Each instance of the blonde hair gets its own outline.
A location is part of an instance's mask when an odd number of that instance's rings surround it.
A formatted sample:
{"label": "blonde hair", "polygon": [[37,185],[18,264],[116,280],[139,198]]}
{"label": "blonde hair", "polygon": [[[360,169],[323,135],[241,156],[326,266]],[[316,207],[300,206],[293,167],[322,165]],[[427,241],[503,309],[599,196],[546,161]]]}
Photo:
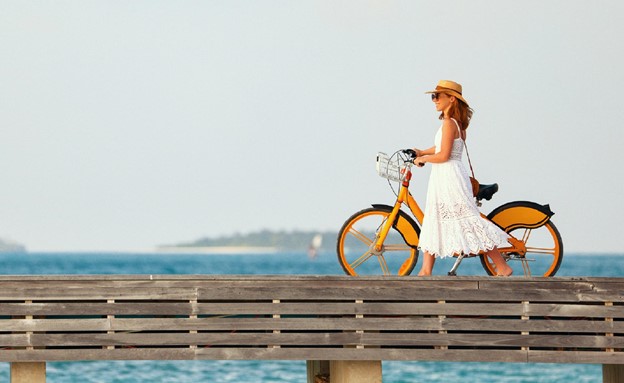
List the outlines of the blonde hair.
{"label": "blonde hair", "polygon": [[456,102],[453,102],[448,110],[448,116],[443,111],[439,117],[439,119],[442,120],[446,117],[452,118],[456,120],[459,124],[462,130],[466,130],[468,127],[473,114],[473,110],[465,103],[456,97],[455,98]]}

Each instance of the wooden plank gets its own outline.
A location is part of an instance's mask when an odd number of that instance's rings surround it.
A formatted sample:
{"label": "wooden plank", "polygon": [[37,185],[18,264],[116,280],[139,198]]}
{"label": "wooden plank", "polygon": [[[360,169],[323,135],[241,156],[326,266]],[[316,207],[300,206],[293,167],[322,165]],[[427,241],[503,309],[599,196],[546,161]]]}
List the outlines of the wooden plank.
{"label": "wooden plank", "polygon": [[609,352],[587,351],[571,351],[563,353],[558,351],[538,350],[530,350],[528,353],[528,362],[533,363],[563,363],[594,364],[624,364],[624,352]]}
{"label": "wooden plank", "polygon": [[[19,332],[33,332],[37,331],[41,332],[58,331],[72,332],[83,331],[107,331],[112,330],[111,321],[108,319],[88,319],[78,318],[76,319],[20,319],[0,320],[0,328],[2,331]],[[138,324],[147,322],[140,319]]]}
{"label": "wooden plank", "polygon": [[[594,301],[607,300],[622,303],[624,297],[618,284],[613,282],[561,281],[546,279],[528,279],[514,278],[512,283],[485,277],[464,280],[444,279],[431,280],[410,278],[382,280],[363,280],[359,278],[330,278],[326,280],[298,278],[290,279],[256,278],[252,276],[246,280],[234,280],[238,284],[233,287],[231,279],[217,280],[212,279],[150,280],[131,281],[102,279],[70,281],[22,280],[18,283],[0,282],[0,300],[84,299],[86,295],[94,299],[153,299],[155,293],[162,299],[192,299],[199,293],[201,299],[288,299],[317,299],[327,294],[326,299],[383,299],[406,300],[413,299],[416,291],[421,299],[464,300],[512,300],[547,301],[556,296],[559,301]],[[612,290],[596,289],[598,283],[602,286],[616,286]]]}
{"label": "wooden plank", "polygon": [[469,294],[467,290],[460,290],[448,289],[435,291],[431,289],[426,290],[409,288],[391,288],[387,287],[381,288],[373,287],[357,288],[353,286],[348,288],[332,289],[323,286],[313,287],[302,287],[278,289],[260,286],[252,287],[243,287],[231,286],[222,288],[198,289],[198,300],[202,301],[260,300],[272,299],[287,300],[303,300],[318,301],[321,296],[323,301],[350,300],[389,300],[398,301],[413,300],[414,296],[418,296],[419,300],[433,300],[433,296],[454,297],[458,299],[474,299],[474,295]]}
{"label": "wooden plank", "polygon": [[12,347],[52,347],[67,346],[72,347],[95,346],[178,346],[199,345],[220,346],[243,345],[250,346],[283,345],[299,346],[304,345],[331,345],[335,346],[352,345],[361,343],[361,334],[353,332],[317,333],[275,333],[271,332],[253,333],[172,333],[105,333],[48,334],[0,334],[0,345]]}
{"label": "wooden plank", "polygon": [[282,300],[294,299],[301,300],[316,300],[322,296],[324,300],[382,300],[405,301],[413,300],[416,296],[418,300],[473,301],[530,301],[534,302],[553,301],[555,295],[558,302],[603,301],[624,302],[624,295],[618,292],[579,292],[564,290],[558,291],[556,295],[550,290],[546,289],[520,290],[483,290],[440,288],[436,289],[430,288],[403,287],[392,288],[388,286],[382,287],[373,286],[361,287],[352,286],[339,289],[331,289],[323,287],[302,287],[278,290],[272,288],[244,287],[231,286],[220,288],[198,288],[199,300],[236,300],[240,299],[259,300],[271,297]]}
{"label": "wooden plank", "polygon": [[203,288],[225,288],[229,286],[248,287],[264,286],[273,289],[289,289],[294,286],[303,287],[307,286],[312,287],[326,286],[327,289],[372,288],[391,289],[402,288],[407,286],[434,290],[440,288],[461,290],[478,288],[479,279],[456,279],[432,280],[426,281],[419,278],[399,278],[385,277],[381,279],[377,277],[369,278],[362,277],[354,278],[343,276],[300,276],[292,278],[284,278],[276,276],[261,276],[247,275],[236,278],[225,277],[215,278],[208,275],[192,278],[179,278],[180,276],[167,276],[170,278],[160,279],[156,278],[148,279],[141,275],[118,279],[116,275],[112,275],[107,278],[87,277],[76,279],[71,276],[61,276],[55,279],[43,279],[32,276],[26,277],[13,281],[6,281],[0,280],[0,285],[7,288],[25,289],[46,286],[52,288],[65,287],[69,289],[100,288],[106,289],[113,288]]}
{"label": "wooden plank", "polygon": [[271,314],[294,315],[436,315],[511,316],[566,317],[624,318],[624,306],[614,306],[571,304],[532,304],[524,305],[520,303],[456,303],[448,302],[444,304],[421,302],[365,302],[361,304],[329,302],[315,307],[307,303],[250,303],[244,302],[228,303],[198,303],[166,302],[155,300],[151,302],[121,303],[92,303],[88,302],[82,303],[51,302],[47,303],[0,303],[0,315],[14,316],[25,315],[43,316],[60,315],[246,315],[267,315]]}
{"label": "wooden plank", "polygon": [[359,343],[366,345],[403,346],[449,346],[502,348],[509,347],[551,347],[556,348],[561,347],[566,348],[591,348],[624,347],[624,338],[593,335],[578,335],[573,337],[566,334],[560,335],[533,335],[511,334],[468,334],[446,333],[431,333],[415,334],[411,336],[401,333],[372,333],[364,332]]}
{"label": "wooden plank", "polygon": [[45,349],[23,350],[8,350],[0,352],[0,362],[29,361],[77,361],[100,360],[194,360],[196,351],[189,348],[124,348],[106,349],[98,348],[88,349],[85,348],[81,349]]}
{"label": "wooden plank", "polygon": [[508,280],[504,280],[493,278],[483,278],[479,280],[479,290],[506,290],[512,292],[519,290],[542,290],[558,291],[591,292],[595,290],[595,282],[589,281],[584,279],[552,277],[546,278],[542,277],[528,278],[515,278]]}
{"label": "wooden plank", "polygon": [[112,287],[106,288],[65,288],[61,286],[56,288],[43,286],[40,288],[18,288],[4,287],[0,284],[0,301],[24,301],[28,300],[33,301],[60,300],[87,300],[91,301],[98,300],[120,299],[131,300],[152,300],[156,299],[165,300],[185,300],[196,299],[196,292],[191,289],[162,288],[152,287],[132,289],[125,290]]}
{"label": "wooden plank", "polygon": [[442,286],[476,283],[480,285],[491,282],[503,286],[512,286],[517,283],[552,284],[559,284],[565,288],[570,285],[582,283],[597,285],[603,284],[616,286],[624,282],[621,278],[609,277],[552,277],[548,278],[538,277],[514,277],[506,279],[501,279],[485,276],[462,276],[452,277],[442,276],[422,277],[410,276],[406,277],[386,276],[360,276],[356,278],[343,275],[212,275],[206,274],[198,275],[188,274],[174,275],[170,274],[158,275],[141,274],[137,275],[123,275],[119,274],[103,275],[28,275],[24,276],[0,275],[0,284],[16,284],[21,283],[34,284],[38,283],[47,284],[59,283],[64,284],[74,283],[78,285],[85,283],[91,283],[114,284],[169,283],[173,285],[195,286],[199,283],[223,283],[227,284],[258,283],[324,283],[337,284],[341,283],[354,284],[360,283],[368,285],[376,283],[380,285],[397,284],[409,284]]}
{"label": "wooden plank", "polygon": [[533,316],[564,317],[571,317],[616,318],[624,318],[624,306],[610,306],[594,305],[572,304],[532,304],[534,303],[528,305],[524,315]]}
{"label": "wooden plank", "polygon": [[511,350],[505,352],[484,350],[477,353],[473,350],[410,349],[375,349],[365,348],[361,349],[351,348],[311,348],[293,349],[289,348],[269,349],[242,349],[236,348],[224,349],[203,348],[197,350],[197,359],[211,359],[215,360],[230,359],[236,360],[257,359],[298,360],[308,356],[310,360],[388,360],[407,361],[411,360],[428,361],[474,361],[503,362],[527,362],[527,351]]}
{"label": "wooden plank", "polygon": [[169,330],[190,331],[283,330],[334,330],[415,331],[478,331],[488,333],[504,331],[517,331],[561,333],[571,334],[576,333],[624,333],[624,321],[584,320],[529,320],[511,319],[502,317],[496,318],[474,317],[460,318],[447,316],[446,318],[420,317],[374,317],[356,318],[348,317],[266,318],[215,317],[207,318],[166,318],[162,317],[148,318],[104,318],[20,319],[0,320],[0,330],[9,332],[62,331],[68,332],[91,331],[164,331]]}
{"label": "wooden plank", "polygon": [[202,348],[195,350],[180,348],[119,349],[43,350],[13,350],[0,352],[0,362],[27,361],[38,361],[42,360],[53,361],[108,360],[185,360],[202,359],[209,360],[303,360],[307,358],[311,360],[388,360],[407,361],[411,360],[430,361],[503,362],[558,363],[599,364],[607,361],[611,364],[624,364],[624,353],[581,351],[561,353],[556,351],[532,351],[510,350],[503,352],[499,350],[490,351],[425,349],[421,350],[409,349],[332,349],[316,348],[289,349],[291,348],[255,349],[222,348],[218,349]]}
{"label": "wooden plank", "polygon": [[0,334],[0,345],[7,347],[58,347],[109,346],[186,346],[190,345],[231,346],[257,346],[276,345],[297,347],[314,345],[321,346],[353,346],[357,345],[393,347],[422,347],[437,346],[482,347],[503,349],[513,347],[559,348],[579,349],[586,348],[604,349],[609,348],[624,349],[624,337],[593,335],[578,335],[573,337],[567,334],[552,335],[548,334],[531,335],[515,334],[493,334],[440,333],[436,332],[424,333],[335,332],[235,332],[182,333],[178,332],[136,333],[121,332],[103,333],[45,334]]}
{"label": "wooden plank", "polygon": [[425,360],[516,362],[527,362],[527,351],[512,350],[503,352],[498,350],[492,351],[485,350],[477,353],[473,350],[396,349],[323,348],[319,347],[294,349],[288,348],[237,348],[200,348],[196,349],[182,348],[149,348],[141,349],[133,348],[97,349],[12,350],[0,353],[0,362],[23,361],[38,361],[42,360],[53,361],[110,360],[261,360],[305,360],[307,356],[311,360]]}
{"label": "wooden plank", "polygon": [[102,302],[94,303],[89,301],[85,302],[70,302],[28,303],[0,303],[0,315],[4,315],[19,316],[23,315],[46,316],[63,315],[61,316],[84,315],[192,315],[196,310],[195,305],[188,302],[165,302],[158,300],[153,300],[152,302],[112,303]]}

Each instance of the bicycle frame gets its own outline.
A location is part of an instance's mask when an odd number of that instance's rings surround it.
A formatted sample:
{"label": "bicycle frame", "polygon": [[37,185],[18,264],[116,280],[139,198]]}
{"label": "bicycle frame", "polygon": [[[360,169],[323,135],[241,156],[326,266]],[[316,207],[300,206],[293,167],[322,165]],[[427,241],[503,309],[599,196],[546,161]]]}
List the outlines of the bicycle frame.
{"label": "bicycle frame", "polygon": [[424,214],[420,207],[408,190],[412,174],[409,165],[405,170],[406,172],[404,180],[401,182],[401,186],[391,213],[382,227],[381,231],[375,243],[375,250],[380,251],[392,225],[395,221],[403,203],[406,203],[408,207],[417,220],[420,225],[422,225]]}

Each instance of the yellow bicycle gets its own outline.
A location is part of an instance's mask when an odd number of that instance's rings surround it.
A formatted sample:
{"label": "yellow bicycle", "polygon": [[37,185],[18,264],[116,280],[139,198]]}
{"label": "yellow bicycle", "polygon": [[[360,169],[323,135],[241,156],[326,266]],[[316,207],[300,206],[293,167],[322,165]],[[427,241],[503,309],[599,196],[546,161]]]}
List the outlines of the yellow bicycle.
{"label": "yellow bicycle", "polygon": [[[424,215],[420,207],[408,190],[412,175],[411,168],[416,154],[412,149],[399,150],[390,156],[384,153],[377,154],[377,171],[380,176],[386,178],[395,192],[396,198],[394,205],[375,204],[354,214],[346,220],[339,232],[337,240],[337,254],[340,265],[348,275],[408,275],[413,271],[418,259],[418,246],[420,230]],[[502,256],[514,270],[514,275],[519,275],[520,267],[525,276],[554,276],[560,266],[563,256],[563,244],[559,232],[551,219],[553,213],[549,206],[527,201],[515,201],[499,206],[486,216],[482,215],[494,223],[510,235],[509,246],[498,248]],[[494,263],[484,254],[455,254],[456,260],[448,275],[456,275],[457,269],[464,258],[479,257],[483,267],[489,275],[496,275]],[[490,200],[498,190],[498,184],[480,185],[476,199],[479,207],[482,200]],[[392,186],[392,180],[399,183],[398,193]],[[400,208],[407,207],[411,215]]]}

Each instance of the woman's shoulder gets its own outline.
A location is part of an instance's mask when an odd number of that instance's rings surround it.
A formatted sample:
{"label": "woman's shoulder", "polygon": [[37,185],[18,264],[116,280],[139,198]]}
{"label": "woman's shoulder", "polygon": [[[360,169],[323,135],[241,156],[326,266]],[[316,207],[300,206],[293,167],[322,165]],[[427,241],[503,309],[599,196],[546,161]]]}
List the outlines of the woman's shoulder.
{"label": "woman's shoulder", "polygon": [[444,131],[448,132],[448,134],[451,134],[454,138],[458,138],[461,137],[459,133],[459,125],[455,119],[451,118],[444,118],[443,121],[441,129]]}
{"label": "woman's shoulder", "polygon": [[446,123],[454,125],[459,124],[459,120],[455,119],[457,118],[449,117],[445,117],[442,119],[443,123]]}
{"label": "woman's shoulder", "polygon": [[458,126],[459,126],[456,120],[452,118],[444,118],[442,121],[442,129],[446,130],[450,129],[457,130]]}

